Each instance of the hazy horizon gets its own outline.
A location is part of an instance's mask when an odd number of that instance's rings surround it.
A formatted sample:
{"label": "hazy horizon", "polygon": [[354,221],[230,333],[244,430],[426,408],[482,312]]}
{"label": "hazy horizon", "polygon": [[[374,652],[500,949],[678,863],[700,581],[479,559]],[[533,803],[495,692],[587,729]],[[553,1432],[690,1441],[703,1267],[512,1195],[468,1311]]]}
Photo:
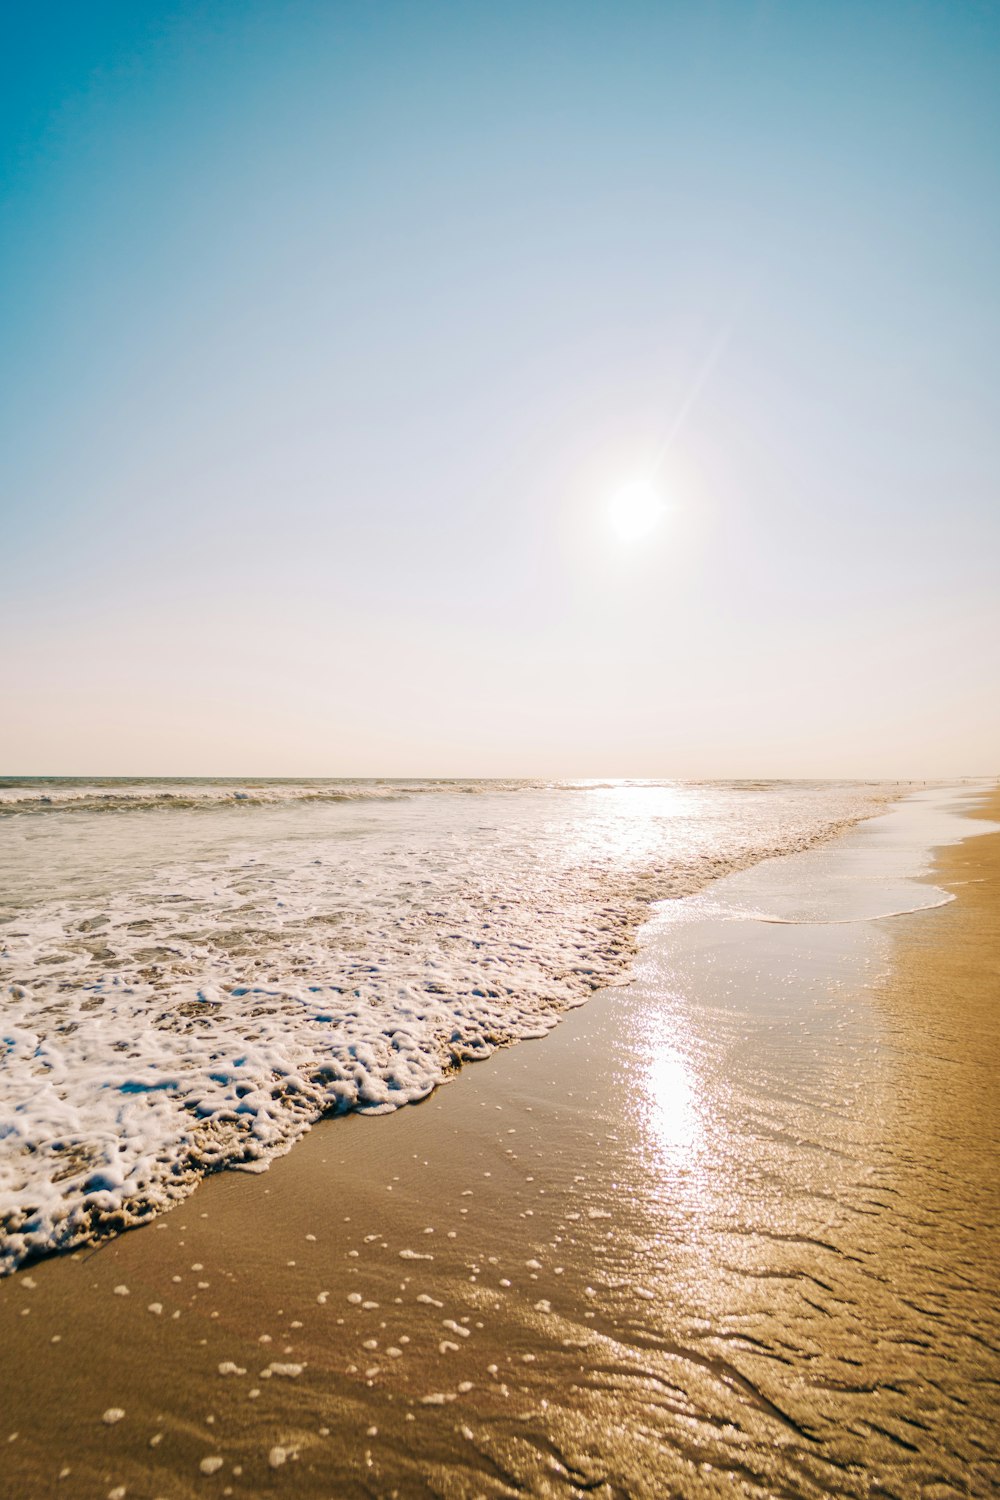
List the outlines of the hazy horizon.
{"label": "hazy horizon", "polygon": [[1000,221],[1000,11],[970,3],[697,3],[325,4],[310,0],[97,3],[10,12],[0,88],[0,773],[6,775],[455,776],[942,779],[991,775],[1000,742],[1000,542],[998,389]]}
{"label": "hazy horizon", "polygon": [[319,783],[381,782],[462,784],[469,783],[548,783],[643,784],[733,783],[766,784],[833,782],[923,784],[974,783],[992,781],[1000,775],[995,769],[976,772],[958,772],[946,777],[929,777],[891,774],[823,775],[778,776],[752,773],[666,775],[558,774],[554,772],[515,772],[486,775],[457,772],[441,775],[434,772],[414,773],[317,773],[301,774],[227,771],[215,774],[200,772],[64,772],[0,773],[0,783],[56,782],[103,783],[117,782],[234,784],[285,783],[292,785]]}

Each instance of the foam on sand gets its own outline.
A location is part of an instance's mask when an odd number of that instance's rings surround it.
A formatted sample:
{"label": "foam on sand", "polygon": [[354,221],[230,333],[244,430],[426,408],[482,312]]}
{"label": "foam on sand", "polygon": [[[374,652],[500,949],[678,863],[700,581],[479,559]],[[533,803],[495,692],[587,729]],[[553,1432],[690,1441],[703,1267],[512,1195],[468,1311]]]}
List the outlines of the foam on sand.
{"label": "foam on sand", "polygon": [[[0,968],[6,999],[0,1035],[0,1268],[138,1221],[187,1193],[204,1173],[229,1163],[260,1169],[326,1112],[381,1113],[424,1097],[456,1067],[508,1042],[544,1035],[568,1009],[621,974],[633,955],[632,933],[653,900],[692,893],[720,875],[805,846],[881,806],[886,789],[833,784],[766,786],[463,784],[358,784],[315,787],[258,786],[259,809],[233,821],[231,787],[202,787],[198,809],[174,807],[168,818],[93,817],[94,787],[27,789],[53,800],[45,817],[6,817],[0,847],[0,890],[19,893],[0,906]],[[106,792],[161,806],[175,791],[151,784]],[[59,816],[60,794],[72,808]]]}

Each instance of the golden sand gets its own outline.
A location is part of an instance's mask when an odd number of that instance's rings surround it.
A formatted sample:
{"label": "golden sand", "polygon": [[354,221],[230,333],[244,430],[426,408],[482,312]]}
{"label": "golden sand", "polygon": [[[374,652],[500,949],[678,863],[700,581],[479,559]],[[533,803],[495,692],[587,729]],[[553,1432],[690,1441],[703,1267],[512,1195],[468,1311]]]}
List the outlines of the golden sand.
{"label": "golden sand", "polygon": [[[1000,954],[1000,833],[941,850],[934,878],[958,896],[952,905],[878,924],[893,962],[881,978],[847,930],[708,923],[678,946],[676,963],[597,997],[542,1042],[516,1047],[468,1070],[425,1103],[376,1120],[355,1116],[323,1123],[264,1176],[223,1173],[162,1220],[94,1249],[37,1265],[0,1286],[3,1387],[0,1421],[0,1491],[5,1497],[370,1496],[909,1496],[990,1495],[1000,1483],[995,1399],[1000,1391],[996,1149]],[[981,812],[1000,819],[1000,793]]]}

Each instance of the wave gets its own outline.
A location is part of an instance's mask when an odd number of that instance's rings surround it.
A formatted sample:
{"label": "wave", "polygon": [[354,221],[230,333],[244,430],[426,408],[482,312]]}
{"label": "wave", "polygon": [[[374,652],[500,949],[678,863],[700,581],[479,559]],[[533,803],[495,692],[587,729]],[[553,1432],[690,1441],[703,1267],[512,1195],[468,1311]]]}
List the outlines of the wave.
{"label": "wave", "polygon": [[500,778],[326,779],[210,778],[0,778],[0,818],[27,814],[209,811],[289,806],[312,803],[392,803],[422,796],[446,794],[472,796],[531,791],[582,793],[634,790],[654,791],[680,787],[770,793],[782,787],[828,791],[837,788],[871,792],[883,784],[870,782],[819,783],[806,781],[719,780],[683,782],[644,778],[596,779]]}
{"label": "wave", "polygon": [[[884,806],[887,792],[802,787],[753,791],[642,783],[623,796],[418,798],[422,789],[503,793],[531,783],[366,784],[360,789],[397,801],[378,820],[365,816],[363,796],[353,816],[304,828],[258,816],[235,841],[195,840],[189,855],[177,822],[167,838],[142,819],[116,824],[113,842],[69,819],[5,840],[3,886],[39,895],[0,910],[0,982],[5,993],[0,1038],[0,1270],[142,1220],[189,1192],[203,1174],[224,1165],[267,1163],[327,1112],[389,1110],[427,1095],[450,1071],[503,1045],[543,1034],[594,990],[620,978],[632,962],[637,928],[653,902],[698,891],[720,876],[814,843]],[[212,783],[203,795],[255,790],[295,801],[357,791],[348,783],[278,787]],[[103,886],[94,874],[95,857],[111,841],[116,851]],[[163,783],[136,794],[162,795]],[[92,783],[70,794],[94,795]]]}
{"label": "wave", "polygon": [[0,816],[74,812],[187,811],[290,806],[299,803],[392,802],[444,791],[470,794],[556,785],[542,782],[432,781],[229,781],[179,780],[148,782],[128,779],[84,781],[74,779],[24,780],[0,779]]}

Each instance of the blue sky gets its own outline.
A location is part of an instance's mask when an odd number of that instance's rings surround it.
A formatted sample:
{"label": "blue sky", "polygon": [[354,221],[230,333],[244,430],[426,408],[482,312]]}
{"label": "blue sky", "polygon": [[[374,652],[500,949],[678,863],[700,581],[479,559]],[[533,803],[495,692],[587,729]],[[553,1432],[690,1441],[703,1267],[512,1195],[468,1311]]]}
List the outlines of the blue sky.
{"label": "blue sky", "polygon": [[[753,775],[944,775],[995,770],[1000,723],[998,267],[1000,242],[1000,9],[982,4],[433,4],[106,4],[7,6],[0,83],[0,633],[0,769],[7,773]],[[614,491],[649,472],[680,412],[687,413],[653,478],[666,506],[661,525],[639,543],[621,543],[607,522]]]}

